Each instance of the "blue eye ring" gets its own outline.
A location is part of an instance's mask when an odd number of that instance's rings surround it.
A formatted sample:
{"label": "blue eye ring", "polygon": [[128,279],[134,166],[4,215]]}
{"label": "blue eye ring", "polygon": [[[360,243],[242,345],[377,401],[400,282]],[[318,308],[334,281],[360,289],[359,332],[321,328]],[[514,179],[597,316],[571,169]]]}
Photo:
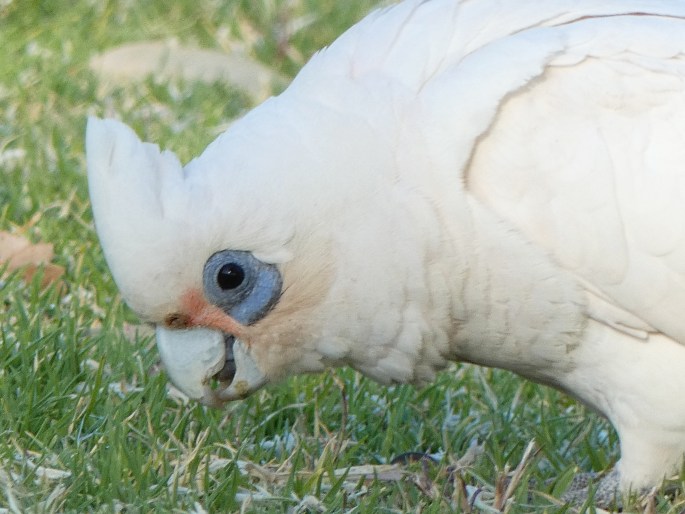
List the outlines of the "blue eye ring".
{"label": "blue eye ring", "polygon": [[247,325],[254,323],[262,318],[273,308],[280,298],[283,284],[280,273],[276,265],[259,261],[251,252],[239,250],[221,250],[211,255],[206,261],[203,272],[203,287],[206,298],[213,304],[240,323]]}

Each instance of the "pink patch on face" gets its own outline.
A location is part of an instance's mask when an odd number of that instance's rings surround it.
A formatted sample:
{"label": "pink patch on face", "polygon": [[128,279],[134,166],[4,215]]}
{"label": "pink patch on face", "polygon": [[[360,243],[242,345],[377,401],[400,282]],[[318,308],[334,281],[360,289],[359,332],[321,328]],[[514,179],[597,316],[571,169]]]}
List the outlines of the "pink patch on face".
{"label": "pink patch on face", "polygon": [[244,330],[244,326],[237,322],[219,308],[209,303],[201,292],[196,289],[191,289],[182,295],[181,300],[182,311],[188,316],[189,326],[202,327],[216,330],[239,337]]}

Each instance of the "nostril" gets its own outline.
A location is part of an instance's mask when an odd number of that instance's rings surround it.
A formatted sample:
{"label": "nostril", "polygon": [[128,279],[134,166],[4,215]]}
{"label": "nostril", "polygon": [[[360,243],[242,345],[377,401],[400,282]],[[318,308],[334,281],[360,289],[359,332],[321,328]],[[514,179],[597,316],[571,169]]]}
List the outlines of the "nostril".
{"label": "nostril", "polygon": [[188,315],[181,313],[172,313],[166,316],[164,320],[164,323],[166,327],[174,329],[179,329],[188,328],[190,325],[190,319]]}

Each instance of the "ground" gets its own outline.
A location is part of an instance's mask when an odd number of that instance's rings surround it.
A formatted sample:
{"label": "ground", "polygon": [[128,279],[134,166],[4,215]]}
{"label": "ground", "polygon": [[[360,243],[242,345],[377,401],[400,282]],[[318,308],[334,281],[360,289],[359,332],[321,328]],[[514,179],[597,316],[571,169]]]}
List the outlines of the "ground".
{"label": "ground", "polygon": [[[220,73],[203,82],[173,71],[150,77],[114,77],[98,65],[97,57],[126,42],[161,41],[175,49],[197,48],[241,56],[274,76],[269,86],[278,91],[315,50],[328,43],[377,3],[370,0],[299,0],[135,2],[0,0],[0,233],[21,236],[30,244],[52,243],[55,255],[42,258],[64,274],[46,286],[39,273],[28,279],[22,270],[2,273],[0,293],[0,512],[345,512],[444,512],[459,511],[558,512],[567,509],[555,501],[579,469],[603,471],[617,459],[616,436],[607,423],[560,393],[521,380],[506,372],[456,365],[426,389],[380,387],[347,369],[288,380],[224,410],[211,410],[187,401],[168,385],[149,331],[121,302],[98,246],[88,202],[83,142],[86,115],[114,116],[132,125],[144,139],[157,141],[188,160],[264,95],[263,86],[250,88],[251,72],[234,84]],[[678,512],[684,509],[685,499],[657,497],[630,505],[631,510]]]}

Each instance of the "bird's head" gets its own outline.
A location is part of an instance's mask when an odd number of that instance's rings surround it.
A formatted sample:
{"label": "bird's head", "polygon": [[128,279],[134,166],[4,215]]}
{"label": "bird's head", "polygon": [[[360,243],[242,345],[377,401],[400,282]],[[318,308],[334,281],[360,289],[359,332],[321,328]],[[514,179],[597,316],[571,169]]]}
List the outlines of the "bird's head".
{"label": "bird's head", "polygon": [[[89,119],[86,142],[89,187],[96,227],[111,272],[127,304],[145,320],[156,325],[158,349],[172,381],[189,396],[213,404],[244,397],[265,384],[294,373],[319,371],[330,365],[349,364],[381,381],[422,381],[416,358],[424,320],[413,312],[406,299],[412,288],[425,289],[426,275],[419,250],[407,245],[395,231],[409,230],[410,223],[388,217],[393,199],[382,174],[348,171],[387,166],[387,152],[362,129],[349,132],[347,144],[374,145],[366,154],[377,155],[362,162],[333,138],[322,139],[314,145],[286,126],[266,108],[266,122],[253,112],[209,146],[201,156],[183,167],[174,154],[140,140],[129,127],[112,120]],[[319,155],[338,155],[336,159],[324,163]],[[411,218],[410,208],[400,211]]]}

